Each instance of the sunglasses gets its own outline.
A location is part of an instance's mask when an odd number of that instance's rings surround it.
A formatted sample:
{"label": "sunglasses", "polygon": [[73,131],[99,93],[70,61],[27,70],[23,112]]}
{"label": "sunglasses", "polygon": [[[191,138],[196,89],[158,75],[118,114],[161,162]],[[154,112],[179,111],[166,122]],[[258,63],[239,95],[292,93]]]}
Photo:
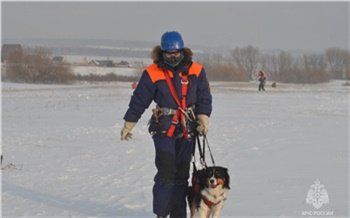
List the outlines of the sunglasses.
{"label": "sunglasses", "polygon": [[181,56],[182,52],[181,49],[180,51],[168,52],[164,52],[165,57],[168,58],[174,57],[177,58]]}

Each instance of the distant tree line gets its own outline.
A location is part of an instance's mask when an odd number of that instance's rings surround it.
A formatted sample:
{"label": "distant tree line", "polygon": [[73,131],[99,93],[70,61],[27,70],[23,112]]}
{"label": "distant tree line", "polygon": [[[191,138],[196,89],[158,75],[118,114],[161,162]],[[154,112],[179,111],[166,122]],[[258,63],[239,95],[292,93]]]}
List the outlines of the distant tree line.
{"label": "distant tree line", "polygon": [[258,71],[263,70],[268,76],[270,80],[288,83],[310,83],[308,84],[327,82],[333,79],[350,79],[350,53],[348,50],[337,48],[329,48],[322,54],[312,54],[294,55],[289,52],[283,51],[267,54],[262,53],[259,49],[249,45],[249,46],[235,48],[227,58],[219,54],[209,55],[200,61],[203,65],[208,73],[208,77],[212,80],[226,80],[246,81],[256,79],[257,73]]}
{"label": "distant tree line", "polygon": [[2,80],[15,82],[30,83],[67,83],[74,80],[74,75],[71,68],[67,63],[63,62],[58,63],[53,61],[50,55],[49,49],[41,48],[28,49],[24,49],[23,54],[15,53],[17,52],[12,53],[8,59],[6,64],[5,73],[2,73]]}
{"label": "distant tree line", "polygon": [[[338,48],[329,48],[322,54],[312,54],[294,55],[289,52],[283,51],[272,53],[262,53],[259,49],[249,45],[244,47],[238,47],[232,50],[229,56],[224,56],[221,54],[209,54],[204,58],[199,61],[205,68],[211,81],[247,81],[256,79],[258,71],[263,70],[267,75],[270,81],[278,81],[288,83],[318,83],[327,82],[333,79],[343,79],[350,80],[350,51]],[[67,83],[79,80],[90,81],[135,81],[138,77],[129,77],[113,75],[87,75],[89,76],[74,75],[73,71],[70,65],[64,61],[58,63],[53,61],[48,50],[44,48],[26,49],[22,54],[13,53],[8,59],[6,64],[5,73],[2,73],[2,79],[15,82],[36,83]],[[141,73],[144,69],[139,69]]]}
{"label": "distant tree line", "polygon": [[51,53],[48,49],[41,47],[23,50],[23,54],[15,52],[8,57],[4,70],[1,75],[3,81],[10,81],[14,82],[25,83],[64,84],[71,83],[75,81],[134,81],[138,80],[140,76],[130,77],[117,75],[112,73],[105,75],[97,75],[93,74],[87,75],[74,74],[71,65],[65,61],[59,62],[52,60]]}

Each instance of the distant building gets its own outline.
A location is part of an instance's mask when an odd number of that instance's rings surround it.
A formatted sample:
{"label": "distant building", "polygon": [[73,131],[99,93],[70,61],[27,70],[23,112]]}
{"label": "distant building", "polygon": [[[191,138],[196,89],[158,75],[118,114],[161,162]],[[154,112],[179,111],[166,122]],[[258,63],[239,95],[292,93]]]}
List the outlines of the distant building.
{"label": "distant building", "polygon": [[91,60],[88,64],[88,66],[92,66],[95,67],[99,66],[98,62],[94,60]]}
{"label": "distant building", "polygon": [[115,67],[127,67],[128,68],[132,67],[132,64],[128,63],[130,62],[125,61],[121,61],[115,65],[117,66]]}
{"label": "distant building", "polygon": [[98,63],[100,67],[114,67],[114,64],[112,60],[97,60]]}
{"label": "distant building", "polygon": [[55,63],[59,63],[63,62],[63,58],[64,60],[63,56],[54,56],[53,59],[54,64]]}
{"label": "distant building", "polygon": [[82,64],[83,66],[87,66],[88,64],[87,58],[85,56],[83,60],[82,59]]}
{"label": "distant building", "polygon": [[1,61],[2,63],[6,61],[12,55],[18,53],[19,55],[23,55],[23,53],[22,46],[19,44],[4,44],[2,45],[1,56]]}
{"label": "distant building", "polygon": [[114,64],[112,60],[91,60],[88,64],[88,66],[92,66],[105,67],[114,67]]}

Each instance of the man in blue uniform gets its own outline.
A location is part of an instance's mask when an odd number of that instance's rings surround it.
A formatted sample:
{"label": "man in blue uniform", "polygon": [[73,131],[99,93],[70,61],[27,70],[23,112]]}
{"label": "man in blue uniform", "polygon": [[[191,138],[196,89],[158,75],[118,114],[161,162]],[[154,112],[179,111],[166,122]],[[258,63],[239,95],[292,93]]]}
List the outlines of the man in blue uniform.
{"label": "man in blue uniform", "polygon": [[153,212],[159,217],[186,217],[186,200],[191,156],[196,134],[206,135],[208,131],[208,119],[212,111],[212,97],[209,88],[206,72],[200,64],[192,61],[193,52],[185,46],[181,35],[175,31],[163,33],[161,40],[161,45],[154,48],[151,55],[154,61],[154,63],[147,67],[143,73],[137,86],[131,98],[128,109],[124,117],[125,123],[121,133],[121,140],[128,140],[132,138],[131,131],[144,112],[154,100],[157,105],[156,109],[153,109],[153,115],[150,122],[149,131],[153,138],[156,151],[155,163],[157,168],[157,173],[154,178],[153,197]]}

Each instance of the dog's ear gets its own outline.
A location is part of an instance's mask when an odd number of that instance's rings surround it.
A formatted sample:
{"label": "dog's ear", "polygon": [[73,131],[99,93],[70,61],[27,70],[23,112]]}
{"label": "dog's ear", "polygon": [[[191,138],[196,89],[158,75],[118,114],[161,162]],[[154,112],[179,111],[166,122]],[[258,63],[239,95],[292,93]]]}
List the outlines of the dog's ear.
{"label": "dog's ear", "polygon": [[230,189],[229,184],[230,186],[230,177],[228,173],[228,169],[226,168],[224,168],[225,176],[225,186],[223,187],[227,187],[225,188]]}

